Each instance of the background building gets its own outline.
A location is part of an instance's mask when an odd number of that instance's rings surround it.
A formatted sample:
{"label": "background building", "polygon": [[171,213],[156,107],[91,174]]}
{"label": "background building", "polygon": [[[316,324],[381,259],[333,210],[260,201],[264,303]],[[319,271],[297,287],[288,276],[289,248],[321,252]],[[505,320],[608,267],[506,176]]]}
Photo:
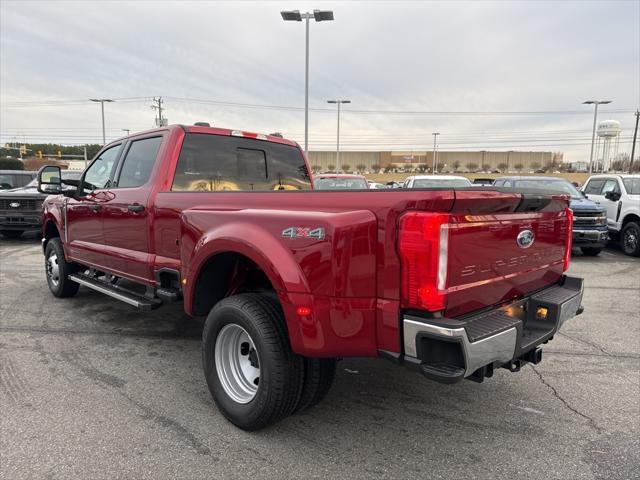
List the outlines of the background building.
{"label": "background building", "polygon": [[[523,172],[543,168],[551,168],[553,164],[559,164],[562,160],[562,155],[553,152],[511,151],[500,152],[494,151],[439,151],[436,155],[438,164],[437,171],[487,171],[498,170],[515,171],[522,170]],[[374,152],[340,151],[340,162],[342,169],[351,171],[360,170],[363,165],[365,170],[372,171],[376,167],[385,169],[402,167],[413,169],[420,166],[425,166],[430,170],[433,164],[433,152],[427,151],[396,151]],[[310,151],[309,156],[309,162],[313,169],[317,167],[321,171],[329,171],[336,168],[336,151]]]}

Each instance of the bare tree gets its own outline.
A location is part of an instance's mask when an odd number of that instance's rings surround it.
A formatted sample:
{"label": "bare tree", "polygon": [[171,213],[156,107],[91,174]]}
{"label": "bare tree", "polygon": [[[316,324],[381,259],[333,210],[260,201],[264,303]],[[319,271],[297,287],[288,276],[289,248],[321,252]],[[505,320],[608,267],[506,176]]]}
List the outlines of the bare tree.
{"label": "bare tree", "polygon": [[361,163],[357,165],[356,164],[356,168],[358,172],[363,173],[366,169],[366,165]]}
{"label": "bare tree", "polygon": [[465,165],[468,171],[475,172],[478,168],[478,164],[474,162],[469,162]]}
{"label": "bare tree", "polygon": [[334,172],[335,170],[335,165],[331,164],[330,163],[327,167],[329,172]]}

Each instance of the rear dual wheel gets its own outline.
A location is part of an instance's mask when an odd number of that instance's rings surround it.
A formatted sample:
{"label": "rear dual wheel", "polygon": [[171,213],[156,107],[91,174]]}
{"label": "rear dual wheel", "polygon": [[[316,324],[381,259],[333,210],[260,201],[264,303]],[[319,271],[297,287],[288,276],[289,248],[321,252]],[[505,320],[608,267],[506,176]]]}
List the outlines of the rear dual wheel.
{"label": "rear dual wheel", "polygon": [[329,391],[335,372],[335,359],[306,359],[295,354],[291,351],[282,311],[277,301],[268,295],[245,293],[223,299],[213,307],[206,321],[203,333],[203,364],[206,380],[214,401],[223,415],[235,425],[245,430],[257,430],[272,424],[293,413],[317,404]]}

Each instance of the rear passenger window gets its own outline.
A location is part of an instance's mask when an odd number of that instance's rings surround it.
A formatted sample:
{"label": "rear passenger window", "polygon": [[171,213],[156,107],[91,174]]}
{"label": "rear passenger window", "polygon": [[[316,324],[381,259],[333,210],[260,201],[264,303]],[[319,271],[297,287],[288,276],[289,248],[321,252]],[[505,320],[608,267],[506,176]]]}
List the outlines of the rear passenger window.
{"label": "rear passenger window", "polygon": [[124,160],[117,186],[123,188],[139,187],[148,181],[156,159],[162,141],[162,137],[155,137],[134,141],[132,142]]}
{"label": "rear passenger window", "polygon": [[182,147],[172,187],[172,191],[257,191],[306,190],[311,188],[310,181],[302,154],[297,147],[272,142],[235,137],[205,134],[187,134]]}
{"label": "rear passenger window", "polygon": [[604,179],[594,179],[590,181],[589,181],[586,187],[585,188],[585,192],[586,194],[590,194],[599,195],[601,191],[602,187],[604,183]]}

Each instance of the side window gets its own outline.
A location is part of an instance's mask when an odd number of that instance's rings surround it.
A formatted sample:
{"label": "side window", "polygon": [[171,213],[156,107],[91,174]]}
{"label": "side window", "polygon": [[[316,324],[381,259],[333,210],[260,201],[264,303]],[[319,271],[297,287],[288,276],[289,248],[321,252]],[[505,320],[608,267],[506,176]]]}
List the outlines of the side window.
{"label": "side window", "polygon": [[600,195],[600,192],[602,187],[604,183],[604,179],[591,179],[587,184],[585,188],[585,194],[587,194]]}
{"label": "side window", "polygon": [[99,156],[86,171],[83,184],[83,189],[85,190],[91,191],[110,187],[111,176],[122,145],[117,145],[102,152]]}
{"label": "side window", "polygon": [[148,181],[156,159],[162,141],[162,137],[155,137],[134,141],[132,142],[124,160],[117,184],[118,188],[125,188],[138,187],[144,184]]}
{"label": "side window", "polygon": [[605,195],[605,193],[612,191],[619,193],[620,193],[620,188],[619,188],[617,180],[613,179],[607,179],[604,184],[602,188],[602,195]]}
{"label": "side window", "polygon": [[500,187],[504,185],[505,181],[503,180],[496,180],[493,185],[493,186]]}
{"label": "side window", "polygon": [[252,139],[202,134],[187,134],[182,147],[172,186],[172,191],[257,191],[302,190],[310,189],[310,179],[300,150],[296,147]]}

